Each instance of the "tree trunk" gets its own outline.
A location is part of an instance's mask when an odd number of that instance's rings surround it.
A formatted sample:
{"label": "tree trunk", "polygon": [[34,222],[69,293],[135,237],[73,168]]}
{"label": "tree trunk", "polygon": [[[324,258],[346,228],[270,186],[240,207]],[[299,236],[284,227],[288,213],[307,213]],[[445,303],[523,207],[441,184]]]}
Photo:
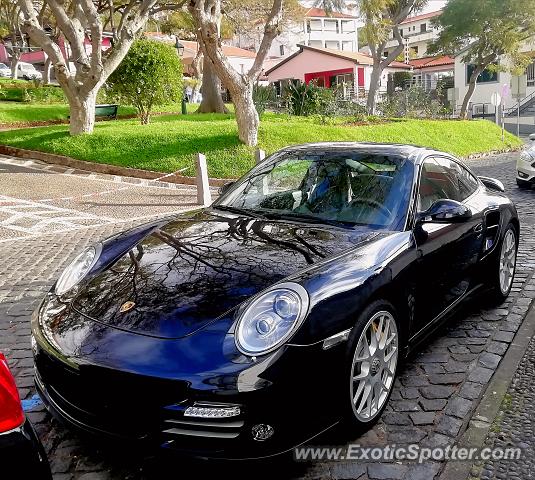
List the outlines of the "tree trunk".
{"label": "tree trunk", "polygon": [[210,60],[204,55],[203,64],[202,87],[201,89],[202,93],[202,101],[196,113],[229,113],[221,97],[221,83],[216,73]]}
{"label": "tree trunk", "polygon": [[485,68],[485,66],[479,65],[474,69],[470,78],[468,89],[463,101],[460,113],[460,119],[466,119],[467,117],[468,106],[470,102],[476,88],[477,80],[478,78]]}
{"label": "tree trunk", "polygon": [[380,85],[382,70],[380,63],[374,62],[374,63],[370,79],[370,84],[367,101],[367,113],[370,115],[375,115],[376,113],[377,96]]}
{"label": "tree trunk", "polygon": [[44,65],[43,80],[43,84],[46,85],[50,84],[51,59],[47,56]]}
{"label": "tree trunk", "polygon": [[95,120],[95,114],[96,96],[99,89],[94,89],[85,97],[69,95],[70,116],[70,134],[75,135],[84,134],[93,132]]}
{"label": "tree trunk", "polygon": [[235,108],[235,113],[238,129],[239,139],[248,146],[255,146],[258,141],[258,137],[259,117],[253,101],[253,84],[251,81],[247,86],[243,85],[238,91],[232,93],[232,97]]}
{"label": "tree trunk", "polygon": [[13,80],[18,78],[18,67],[20,60],[20,54],[16,54],[14,52],[11,57],[10,66]]}

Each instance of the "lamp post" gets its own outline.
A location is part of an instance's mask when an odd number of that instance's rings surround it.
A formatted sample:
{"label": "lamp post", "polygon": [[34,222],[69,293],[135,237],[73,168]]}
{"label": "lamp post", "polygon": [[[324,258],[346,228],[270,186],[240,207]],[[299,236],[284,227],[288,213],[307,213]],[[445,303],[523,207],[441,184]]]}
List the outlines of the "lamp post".
{"label": "lamp post", "polygon": [[[184,46],[179,40],[176,36],[175,47],[180,58],[182,58],[184,53],[185,46],[184,48]],[[181,113],[184,115],[188,114],[187,113],[187,108],[185,94],[183,91],[183,93],[181,105]]]}

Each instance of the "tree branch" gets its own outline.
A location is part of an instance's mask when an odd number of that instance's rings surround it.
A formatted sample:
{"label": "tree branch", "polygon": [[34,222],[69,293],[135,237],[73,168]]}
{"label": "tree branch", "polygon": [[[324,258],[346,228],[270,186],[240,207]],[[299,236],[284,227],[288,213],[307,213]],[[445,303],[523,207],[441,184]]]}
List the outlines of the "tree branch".
{"label": "tree branch", "polygon": [[257,79],[261,72],[262,66],[271,46],[273,39],[277,37],[280,33],[280,26],[283,16],[283,0],[274,0],[273,4],[265,25],[263,37],[254,62],[248,73],[248,77],[253,80]]}

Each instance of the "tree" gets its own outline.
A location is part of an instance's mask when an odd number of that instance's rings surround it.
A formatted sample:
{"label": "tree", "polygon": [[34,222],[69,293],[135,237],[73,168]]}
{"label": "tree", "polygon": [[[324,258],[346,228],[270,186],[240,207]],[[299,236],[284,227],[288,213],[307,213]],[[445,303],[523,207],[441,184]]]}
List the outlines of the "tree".
{"label": "tree", "polygon": [[3,42],[10,56],[10,66],[13,78],[17,79],[18,67],[22,53],[29,50],[28,42],[21,29],[21,20],[20,9],[16,0],[0,0],[0,29],[2,36],[9,40]]}
{"label": "tree", "polygon": [[[32,42],[42,48],[47,55],[54,69],[55,75],[67,98],[70,108],[70,134],[74,135],[92,132],[94,127],[96,94],[125,56],[133,42],[146,23],[150,15],[165,10],[179,8],[181,3],[170,4],[153,0],[127,0],[123,2],[111,0],[43,0],[34,2],[33,0],[17,0],[24,19],[22,27],[29,36]],[[54,22],[61,35],[55,38],[49,35],[47,17],[40,12],[45,12]],[[111,46],[106,50],[103,32],[106,27],[112,32]],[[66,56],[67,49],[58,42],[60,37],[64,39],[71,54]]]}
{"label": "tree", "polygon": [[[196,113],[229,113],[221,97],[221,82],[214,71],[210,61],[205,59],[200,48],[193,62],[192,67],[195,76],[199,81],[199,85],[202,85],[202,90],[203,94],[201,103]],[[161,24],[161,29],[163,33],[174,35],[182,39],[196,40],[196,29],[194,20],[191,14],[187,11],[177,11],[168,15]],[[232,36],[230,29],[224,21],[223,24],[223,35]]]}
{"label": "tree", "polygon": [[[367,110],[369,114],[375,114],[377,101],[377,94],[379,90],[382,73],[404,50],[404,43],[399,26],[408,16],[424,7],[428,0],[357,0],[357,4],[365,23],[364,29],[366,33],[367,42],[373,59],[373,64],[367,103]],[[391,34],[398,41],[398,45],[385,56],[385,48]]]}
{"label": "tree", "polygon": [[258,138],[259,117],[253,101],[253,86],[261,72],[263,63],[273,40],[280,32],[280,28],[283,16],[283,0],[274,0],[270,10],[265,20],[264,34],[254,62],[248,73],[239,73],[231,65],[223,52],[219,32],[219,27],[221,20],[221,0],[191,0],[188,6],[198,28],[197,35],[200,47],[207,58],[211,61],[215,72],[230,92],[234,106],[240,140],[247,145],[256,145]]}
{"label": "tree", "polygon": [[145,39],[135,41],[127,54],[118,67],[110,76],[107,83],[110,93],[129,104],[134,105],[138,112],[142,124],[148,124],[150,120],[150,114],[153,106],[179,101],[182,97],[182,64],[174,47],[158,42]]}
{"label": "tree", "polygon": [[[479,76],[487,69],[522,69],[530,60],[521,50],[523,43],[535,34],[535,0],[464,0],[450,0],[439,17],[434,22],[441,30],[438,38],[429,48],[429,53],[438,53],[451,54],[459,52],[462,56],[462,62],[474,66],[469,80],[468,89],[463,101],[460,114],[460,118],[466,118],[469,104],[475,90]],[[508,64],[507,68],[503,62],[498,63],[502,57]]]}

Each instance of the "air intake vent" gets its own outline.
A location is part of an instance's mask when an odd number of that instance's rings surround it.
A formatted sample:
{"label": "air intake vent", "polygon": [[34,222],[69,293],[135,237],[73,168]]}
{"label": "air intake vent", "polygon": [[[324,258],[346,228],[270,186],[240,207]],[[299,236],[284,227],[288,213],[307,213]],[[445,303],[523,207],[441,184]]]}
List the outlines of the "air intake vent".
{"label": "air intake vent", "polygon": [[[167,438],[188,437],[200,437],[216,439],[233,439],[239,436],[245,423],[241,415],[239,406],[235,405],[223,405],[201,404],[196,403],[194,407],[183,405],[174,405],[165,408],[166,416],[163,421],[163,427],[162,432]],[[231,409],[236,412],[238,412],[238,416],[223,416],[219,417],[213,416],[202,417],[194,416],[185,416],[184,413],[192,408],[196,408],[200,410],[208,410],[212,409],[217,410]]]}
{"label": "air intake vent", "polygon": [[496,244],[499,231],[500,218],[500,214],[499,210],[494,210],[485,214],[485,226],[486,224],[484,249],[485,253],[493,249]]}

